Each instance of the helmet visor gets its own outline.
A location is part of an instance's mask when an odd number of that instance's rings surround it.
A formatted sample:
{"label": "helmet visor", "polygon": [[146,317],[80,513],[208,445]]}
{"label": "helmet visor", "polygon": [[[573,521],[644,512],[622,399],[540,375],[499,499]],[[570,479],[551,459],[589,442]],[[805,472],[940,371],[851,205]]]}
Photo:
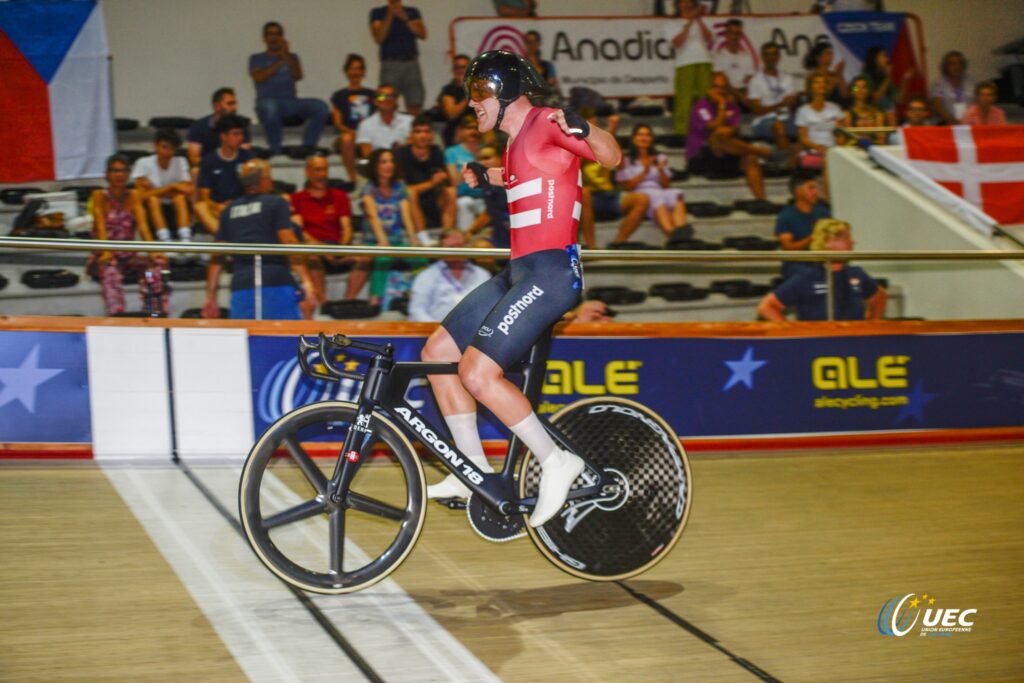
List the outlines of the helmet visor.
{"label": "helmet visor", "polygon": [[480,102],[490,98],[497,98],[501,95],[502,85],[500,81],[494,79],[490,79],[478,77],[470,77],[465,80],[465,87],[467,96],[471,101]]}

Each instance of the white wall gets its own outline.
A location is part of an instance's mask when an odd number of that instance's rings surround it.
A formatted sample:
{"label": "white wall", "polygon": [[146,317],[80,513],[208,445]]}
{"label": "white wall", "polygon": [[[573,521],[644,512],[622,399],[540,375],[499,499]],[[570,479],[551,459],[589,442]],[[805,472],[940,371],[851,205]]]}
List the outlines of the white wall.
{"label": "white wall", "polygon": [[[113,60],[115,115],[145,119],[155,115],[200,115],[209,111],[209,94],[220,85],[235,86],[243,113],[253,114],[253,87],[246,71],[248,55],[264,50],[259,31],[264,21],[277,20],[284,25],[293,50],[301,56],[307,78],[299,86],[300,95],[326,98],[345,83],[339,69],[347,52],[359,52],[369,60],[368,84],[376,83],[377,47],[368,33],[368,12],[384,0],[216,0],[103,0]],[[971,62],[971,72],[978,77],[992,77],[1003,60],[991,54],[992,48],[1024,34],[1024,0],[886,0],[889,10],[915,12],[924,22],[930,74],[934,75],[943,51],[960,48]],[[491,0],[409,0],[423,12],[429,39],[420,43],[428,100],[432,100],[451,76],[447,61],[449,22],[457,16],[493,16]],[[542,15],[638,15],[652,12],[654,0],[541,0]],[[782,12],[807,11],[812,0],[750,0],[754,12]]]}

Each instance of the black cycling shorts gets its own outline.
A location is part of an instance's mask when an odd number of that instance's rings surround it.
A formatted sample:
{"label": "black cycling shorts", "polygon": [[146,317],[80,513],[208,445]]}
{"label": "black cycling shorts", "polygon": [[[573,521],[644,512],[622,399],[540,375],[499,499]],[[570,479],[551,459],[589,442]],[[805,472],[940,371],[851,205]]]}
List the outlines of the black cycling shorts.
{"label": "black cycling shorts", "polygon": [[446,317],[442,323],[462,352],[472,345],[495,361],[503,370],[507,370],[524,356],[545,331],[580,302],[583,287],[582,270],[576,245],[563,250],[546,250],[532,253],[510,261],[501,272],[469,293]]}

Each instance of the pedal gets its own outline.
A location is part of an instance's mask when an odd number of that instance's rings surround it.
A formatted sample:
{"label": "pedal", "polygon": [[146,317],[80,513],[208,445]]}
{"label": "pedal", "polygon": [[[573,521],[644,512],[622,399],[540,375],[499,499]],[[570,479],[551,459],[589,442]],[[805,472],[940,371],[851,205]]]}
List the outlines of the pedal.
{"label": "pedal", "polygon": [[467,509],[467,504],[465,500],[457,497],[450,497],[446,498],[433,499],[437,503],[452,510],[463,510]]}

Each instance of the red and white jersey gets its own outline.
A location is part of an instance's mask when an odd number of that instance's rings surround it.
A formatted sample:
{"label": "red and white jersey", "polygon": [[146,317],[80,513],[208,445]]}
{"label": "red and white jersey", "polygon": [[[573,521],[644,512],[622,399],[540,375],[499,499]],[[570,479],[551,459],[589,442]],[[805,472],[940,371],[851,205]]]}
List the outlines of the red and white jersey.
{"label": "red and white jersey", "polygon": [[577,229],[581,212],[582,180],[580,169],[580,157],[595,161],[593,152],[585,141],[564,133],[556,122],[548,120],[548,115],[557,110],[537,106],[528,113],[520,131],[505,151],[503,174],[509,208],[511,241],[511,258],[515,259],[538,251],[554,249],[563,250],[577,241]]}

